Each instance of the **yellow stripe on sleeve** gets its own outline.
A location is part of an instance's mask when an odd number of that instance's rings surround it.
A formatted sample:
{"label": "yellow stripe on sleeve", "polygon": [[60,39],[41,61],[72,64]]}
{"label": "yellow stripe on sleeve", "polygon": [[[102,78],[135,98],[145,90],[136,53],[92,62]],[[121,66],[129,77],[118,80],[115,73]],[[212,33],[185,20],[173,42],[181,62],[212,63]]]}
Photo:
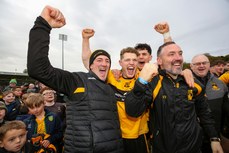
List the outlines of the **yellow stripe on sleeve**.
{"label": "yellow stripe on sleeve", "polygon": [[76,93],[80,93],[85,92],[85,88],[83,87],[80,87],[76,88],[77,89],[73,92]]}

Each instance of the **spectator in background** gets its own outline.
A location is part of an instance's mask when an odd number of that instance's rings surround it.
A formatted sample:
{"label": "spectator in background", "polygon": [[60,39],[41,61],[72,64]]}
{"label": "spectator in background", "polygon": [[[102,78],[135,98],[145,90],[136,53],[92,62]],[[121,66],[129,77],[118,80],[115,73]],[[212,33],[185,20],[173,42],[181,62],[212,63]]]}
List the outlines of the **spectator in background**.
{"label": "spectator in background", "polygon": [[[210,73],[210,64],[209,60],[206,55],[201,54],[193,57],[190,66],[195,78],[199,80],[205,87],[206,97],[207,95],[207,101],[209,105],[213,115],[215,122],[215,126],[218,133],[219,135],[223,128],[222,126],[222,122],[224,118],[225,117],[229,118],[229,109],[228,94],[228,90],[225,84],[220,80]],[[210,139],[206,133],[205,133],[203,142],[202,147],[202,153],[212,153]]]}
{"label": "spectator in background", "polygon": [[21,86],[17,86],[12,89],[12,90],[15,96],[15,101],[21,103],[21,101],[22,91]]}
{"label": "spectator in background", "polygon": [[64,104],[60,103],[55,101],[55,94],[56,92],[52,89],[48,87],[45,87],[41,89],[40,92],[44,98],[45,106],[46,109],[57,114],[60,118],[62,122],[63,131],[65,129],[66,125],[66,108]]}
{"label": "spectator in background", "polygon": [[212,72],[214,75],[215,76],[218,78],[224,73],[224,69],[225,63],[223,60],[216,60],[212,62],[211,64],[212,70]]}
{"label": "spectator in background", "polygon": [[36,89],[34,84],[32,83],[30,83],[27,90],[27,93],[36,93]]}
{"label": "spectator in background", "polygon": [[14,91],[8,90],[4,92],[3,93],[3,99],[7,108],[7,113],[5,119],[8,121],[15,120],[17,116],[19,113],[20,102],[16,102],[15,100],[15,96],[13,92]]}
{"label": "spectator in background", "polygon": [[43,134],[47,136],[47,138],[46,139],[42,141],[42,146],[45,148],[51,148],[53,144],[57,149],[63,137],[63,132],[61,126],[61,121],[60,119],[55,113],[51,112],[44,108],[45,106],[44,100],[43,96],[39,93],[30,93],[25,102],[26,106],[28,107],[29,111],[32,115],[28,118],[24,120],[26,124],[28,132],[27,135],[27,139],[30,140],[34,137],[35,134]]}
{"label": "spectator in background", "polygon": [[27,93],[27,88],[28,90],[29,83],[25,83],[21,86],[22,92],[23,94]]}
{"label": "spectator in background", "polygon": [[5,88],[3,91],[12,90],[12,88],[16,87],[17,84],[17,80],[15,79],[11,79],[8,86],[6,87]]}
{"label": "spectator in background", "polygon": [[21,120],[22,121],[29,117],[30,116],[29,111],[29,110],[25,104],[25,102],[30,93],[25,93],[24,95],[23,93],[21,100],[21,104],[19,108],[19,113],[16,118],[16,120]]}
{"label": "spectator in background", "polygon": [[[56,102],[55,99],[56,99],[55,96],[56,92],[52,89],[48,87],[45,87],[41,89],[40,92],[44,98],[45,105],[45,109],[49,110],[51,112],[55,113],[61,120],[61,126],[63,131],[65,131],[66,125],[66,108],[64,104],[62,103]],[[64,144],[62,142],[59,146],[58,150],[62,150]]]}
{"label": "spectator in background", "polygon": [[5,125],[5,119],[4,119],[7,112],[7,110],[6,106],[4,102],[0,101],[0,125],[1,127],[4,123]]}
{"label": "spectator in background", "polygon": [[229,71],[229,61],[227,61],[226,63],[225,61],[224,72],[225,72]]}

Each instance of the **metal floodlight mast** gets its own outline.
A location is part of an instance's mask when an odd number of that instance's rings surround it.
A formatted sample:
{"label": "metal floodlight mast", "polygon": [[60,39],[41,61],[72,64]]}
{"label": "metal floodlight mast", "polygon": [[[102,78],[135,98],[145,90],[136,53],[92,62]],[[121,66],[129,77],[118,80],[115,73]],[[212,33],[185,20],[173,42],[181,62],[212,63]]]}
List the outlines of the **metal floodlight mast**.
{"label": "metal floodlight mast", "polygon": [[67,35],[63,34],[59,34],[59,40],[62,40],[62,68],[64,71],[64,41],[67,41]]}

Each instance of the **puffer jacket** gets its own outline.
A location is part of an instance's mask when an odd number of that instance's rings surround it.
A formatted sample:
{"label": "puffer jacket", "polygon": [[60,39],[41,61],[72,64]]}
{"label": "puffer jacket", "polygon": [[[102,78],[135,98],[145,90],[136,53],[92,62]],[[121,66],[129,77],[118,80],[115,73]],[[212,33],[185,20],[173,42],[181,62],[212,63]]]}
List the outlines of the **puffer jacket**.
{"label": "puffer jacket", "polygon": [[100,80],[93,72],[85,73],[73,73],[55,68],[50,63],[48,58],[49,42],[49,35],[51,28],[48,24],[42,17],[38,17],[33,28],[30,30],[30,36],[28,54],[28,72],[31,77],[41,82],[59,92],[64,94],[69,97],[66,106],[66,123],[67,125],[64,138],[65,142],[64,149],[66,153],[122,153],[123,149],[119,122],[114,94],[110,86],[106,84],[106,82]]}

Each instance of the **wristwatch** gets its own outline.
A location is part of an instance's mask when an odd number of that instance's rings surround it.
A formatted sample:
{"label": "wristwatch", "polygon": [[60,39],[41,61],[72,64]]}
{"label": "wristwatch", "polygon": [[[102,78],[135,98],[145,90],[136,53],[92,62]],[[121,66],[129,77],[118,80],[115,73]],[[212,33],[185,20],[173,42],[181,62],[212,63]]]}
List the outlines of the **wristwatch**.
{"label": "wristwatch", "polygon": [[214,138],[210,138],[211,143],[213,141],[221,142],[221,139],[217,137],[212,137]]}

